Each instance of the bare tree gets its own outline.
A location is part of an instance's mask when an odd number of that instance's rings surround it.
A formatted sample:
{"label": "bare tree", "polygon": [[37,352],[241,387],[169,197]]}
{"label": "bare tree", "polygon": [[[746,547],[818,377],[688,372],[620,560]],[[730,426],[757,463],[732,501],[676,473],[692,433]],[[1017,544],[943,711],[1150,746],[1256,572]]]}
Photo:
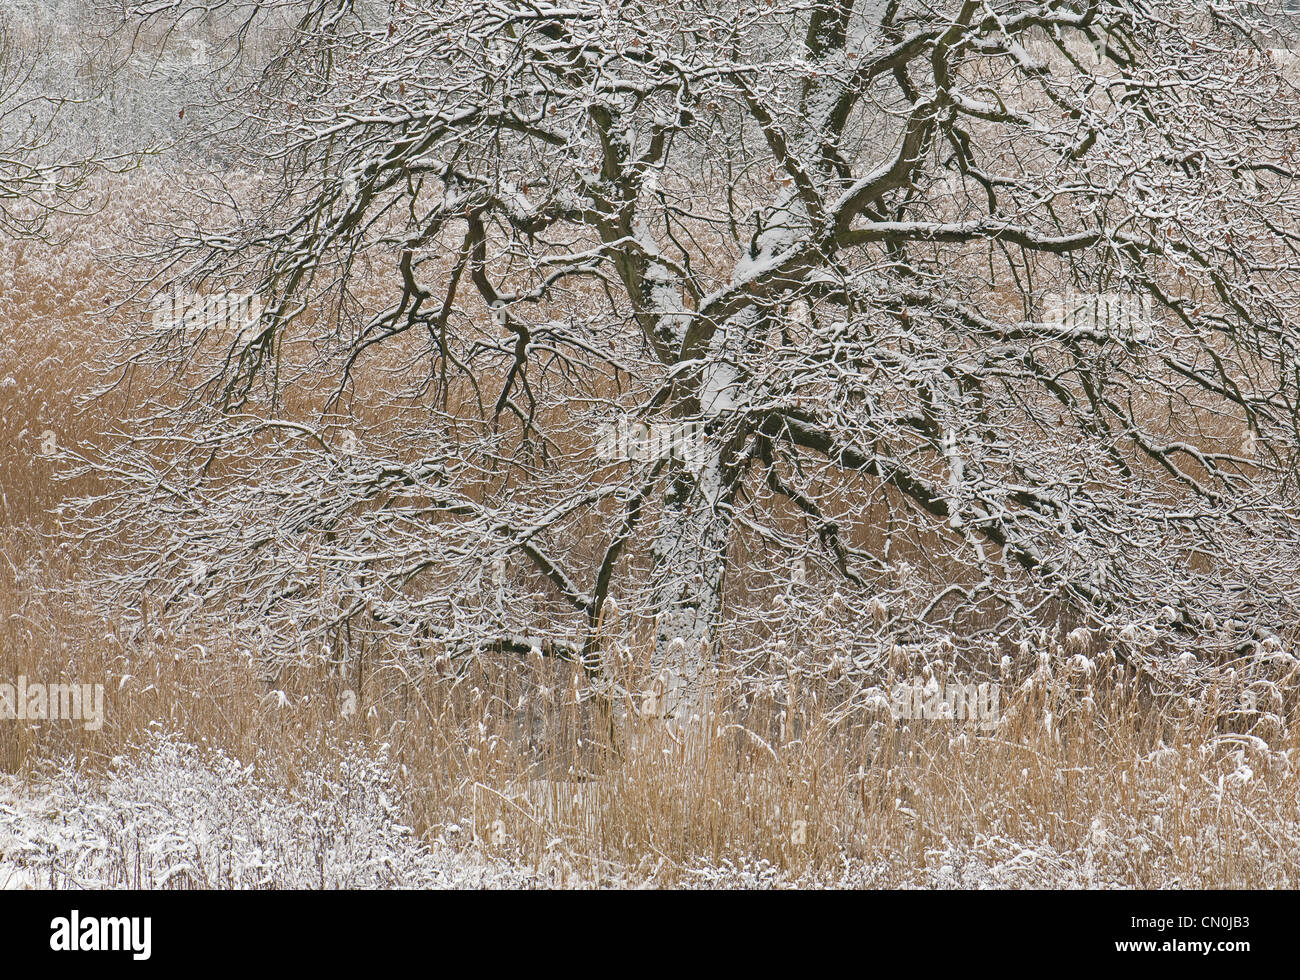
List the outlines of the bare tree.
{"label": "bare tree", "polygon": [[0,233],[9,239],[42,236],[52,213],[75,213],[85,209],[85,203],[77,197],[93,164],[60,151],[57,138],[64,111],[75,99],[70,90],[51,90],[39,74],[49,61],[49,49],[43,38],[23,29],[27,25],[7,12],[0,12]]}
{"label": "bare tree", "polygon": [[[780,640],[848,651],[852,665],[876,664],[890,642],[941,642],[995,650],[1058,627],[1084,631],[1163,666],[1184,648],[1206,658],[1294,622],[1298,592],[1296,496],[1297,97],[1267,52],[1280,46],[1276,5],[1115,0],[762,0],[314,2],[219,5],[247,37],[265,12],[298,17],[256,83],[223,94],[230,115],[199,134],[248,168],[243,178],[194,180],[205,222],[159,227],[150,289],[243,289],[262,298],[260,317],[234,327],[201,301],[172,307],[133,349],[131,374],[186,385],[91,466],[111,484],[84,512],[93,530],[138,549],[111,577],[119,605],[147,592],[188,615],[234,616],[270,656],[287,658],[347,626],[381,632],[392,649],[547,651],[607,672],[611,595],[629,635],[647,629],[668,715],[698,704],[700,677],[722,646],[733,664],[761,667]],[[185,3],[137,4],[144,18],[182,15]],[[298,396],[331,381],[329,401]]]}

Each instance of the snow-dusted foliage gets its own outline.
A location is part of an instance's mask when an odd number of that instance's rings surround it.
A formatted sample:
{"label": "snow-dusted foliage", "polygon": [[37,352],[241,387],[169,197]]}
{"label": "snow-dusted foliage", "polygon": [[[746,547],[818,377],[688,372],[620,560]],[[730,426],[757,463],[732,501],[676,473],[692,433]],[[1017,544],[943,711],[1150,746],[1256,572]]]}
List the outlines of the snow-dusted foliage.
{"label": "snow-dusted foliage", "polygon": [[79,158],[58,151],[59,137],[68,115],[67,108],[73,101],[68,85],[45,85],[43,76],[52,62],[48,40],[35,31],[28,11],[17,11],[0,8],[0,233],[6,240],[42,235],[52,213],[77,210],[76,193],[87,175],[86,154]]}
{"label": "snow-dusted foliage", "polygon": [[[768,857],[707,859],[702,853],[678,865],[652,852],[634,866],[581,858],[569,865],[543,851],[542,871],[526,847],[493,855],[469,842],[469,829],[450,823],[434,844],[421,843],[403,823],[405,800],[386,758],[352,744],[336,760],[307,769],[291,790],[222,753],[201,749],[175,736],[154,734],[114,760],[106,776],[87,777],[70,763],[49,767],[45,778],[26,782],[0,778],[0,889],[127,887],[160,888],[642,887],[767,888],[960,888],[1294,887],[1300,827],[1295,818],[1294,748],[1275,752],[1259,739],[1228,734],[1196,747],[1158,745],[1124,761],[1100,747],[1093,765],[1033,773],[1047,780],[1055,805],[1036,808],[1016,799],[1017,781],[1009,780],[991,807],[1013,827],[972,827],[968,791],[983,792],[960,769],[933,776],[925,797],[909,795],[904,782],[927,777],[899,762],[904,783],[887,783],[907,796],[868,816],[878,830],[901,819],[887,834],[861,832],[852,812],[834,813],[833,821],[844,820],[836,857],[814,866]],[[605,825],[625,803],[594,782],[577,796],[572,783],[539,785],[531,801],[549,836]],[[1085,792],[1082,814],[1064,820],[1061,800],[1070,795],[1070,783],[1104,792]],[[938,820],[923,853],[909,853],[909,827]],[[942,809],[945,790],[958,805],[960,815]],[[571,796],[573,812],[546,812]],[[860,793],[865,809],[868,789],[837,797],[842,804]]]}
{"label": "snow-dusted foliage", "polygon": [[35,794],[0,797],[0,887],[113,888],[361,888],[526,886],[531,879],[471,857],[425,846],[402,821],[401,796],[388,761],[353,747],[328,769],[306,771],[300,784],[288,792],[226,754],[203,751],[175,736],[154,735],[130,754],[114,758],[112,771],[106,778],[85,778],[72,765],[57,769]]}
{"label": "snow-dusted foliage", "polygon": [[[253,85],[211,86],[222,120],[195,133],[246,173],[195,180],[196,226],[161,222],[138,298],[163,288],[257,293],[266,312],[254,328],[229,331],[199,318],[146,319],[124,382],[159,392],[130,435],[83,464],[107,489],[80,509],[85,531],[129,550],[109,580],[112,606],[230,624],[272,659],[335,656],[356,630],[379,637],[393,656],[425,649],[454,662],[475,650],[557,652],[601,672],[598,635],[612,623],[651,635],[667,713],[717,649],[732,667],[768,667],[776,639],[844,654],[865,671],[896,643],[958,644],[992,661],[1046,627],[1166,665],[1230,654],[1294,623],[1300,602],[1296,456],[1299,97],[1268,51],[1287,46],[1267,4],[1133,0],[685,3],[282,0],[259,7],[298,25]],[[622,417],[704,432],[704,458],[603,459],[596,433]],[[124,8],[152,26],[193,6],[157,0]],[[1102,295],[1089,317],[1052,309],[1056,296]]]}

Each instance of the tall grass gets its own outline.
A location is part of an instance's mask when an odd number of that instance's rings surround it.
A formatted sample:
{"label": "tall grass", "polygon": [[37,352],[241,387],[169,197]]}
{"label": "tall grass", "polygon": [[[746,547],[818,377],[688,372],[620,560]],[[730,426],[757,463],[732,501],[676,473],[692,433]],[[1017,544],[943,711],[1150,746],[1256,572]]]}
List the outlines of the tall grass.
{"label": "tall grass", "polygon": [[[72,758],[90,779],[155,731],[175,732],[209,752],[220,750],[289,790],[336,757],[345,742],[387,756],[402,792],[404,816],[420,839],[574,881],[721,882],[730,873],[797,883],[1279,887],[1300,882],[1300,788],[1294,735],[1266,703],[1244,724],[1233,724],[1240,692],[1212,689],[1178,706],[1141,695],[1149,680],[1103,653],[1089,661],[1057,651],[1045,654],[1026,679],[1003,688],[1002,722],[990,732],[955,720],[896,720],[886,711],[829,712],[835,683],[825,676],[760,690],[720,681],[708,719],[678,728],[640,716],[632,699],[608,701],[573,664],[483,660],[454,678],[440,664],[375,663],[289,669],[269,682],[250,669],[249,651],[230,637],[183,650],[162,627],[145,643],[130,640],[49,598],[63,593],[54,578],[74,573],[49,553],[27,565],[35,579],[5,569],[0,599],[0,676],[105,683],[107,722],[97,733],[74,722],[0,724],[0,767],[36,781],[49,777],[50,762]],[[1272,690],[1288,690],[1297,669],[1281,662]]]}
{"label": "tall grass", "polygon": [[[389,655],[380,641],[353,644],[344,659],[264,672],[252,643],[240,636],[181,634],[159,617],[92,614],[81,576],[91,547],[61,534],[55,507],[78,488],[59,484],[40,450],[40,434],[52,429],[63,446],[97,438],[114,423],[112,400],[77,414],[73,397],[90,386],[94,361],[109,346],[98,310],[114,284],[89,241],[61,248],[6,245],[0,255],[0,593],[0,677],[105,684],[107,722],[96,732],[74,722],[0,722],[0,768],[33,787],[56,785],[122,808],[156,769],[147,750],[162,732],[191,744],[175,765],[256,766],[258,781],[237,780],[239,792],[308,801],[325,790],[319,774],[360,751],[384,759],[401,807],[374,818],[404,824],[431,850],[528,869],[549,883],[1276,887],[1300,884],[1300,779],[1294,726],[1297,660],[1282,650],[1261,651],[1215,685],[1175,699],[1103,640],[1066,652],[1056,638],[1003,663],[1001,722],[989,730],[950,720],[901,720],[855,696],[858,680],[835,668],[838,651],[809,644],[799,663],[775,664],[763,683],[740,679],[723,657],[706,718],[680,727],[643,716],[633,692],[646,688],[647,638],[610,636],[602,653],[614,686],[598,685],[575,665],[538,656],[484,656],[469,664]],[[301,876],[265,880],[202,864],[176,877],[148,866],[148,852],[121,837],[97,882],[178,887],[303,883]],[[953,673],[942,652],[898,649],[878,682]],[[322,862],[339,850],[324,838],[277,823],[267,839],[287,854],[300,845]],[[317,883],[429,883],[413,865],[397,877],[321,876]],[[245,818],[260,827],[274,810],[250,800]],[[11,847],[0,859],[40,864],[40,855]],[[111,227],[131,206],[129,197],[99,219]],[[45,882],[76,883],[46,866]],[[185,822],[152,831],[183,834]],[[1258,695],[1243,709],[1246,684]]]}

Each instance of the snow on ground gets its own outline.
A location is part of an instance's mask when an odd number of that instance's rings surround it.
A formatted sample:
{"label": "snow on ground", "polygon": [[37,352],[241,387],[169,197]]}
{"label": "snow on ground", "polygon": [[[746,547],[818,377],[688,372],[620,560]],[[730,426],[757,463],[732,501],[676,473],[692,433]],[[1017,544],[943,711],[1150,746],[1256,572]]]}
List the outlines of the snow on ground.
{"label": "snow on ground", "polygon": [[[0,889],[60,888],[450,888],[655,887],[670,877],[650,858],[635,870],[606,867],[597,879],[574,869],[584,863],[580,855],[561,856],[562,847],[538,869],[487,856],[475,848],[423,842],[402,821],[401,796],[386,760],[352,746],[327,770],[303,772],[291,791],[220,752],[205,752],[174,736],[155,735],[128,756],[114,759],[107,776],[91,780],[68,765],[54,768],[37,782],[0,773]],[[922,868],[896,862],[851,862],[808,876],[798,876],[764,861],[671,869],[674,888],[1114,888],[1131,884],[1122,871],[1131,843],[1148,850],[1141,835],[1095,822],[1083,845],[1064,853],[1044,843],[983,835],[927,853]],[[1286,821],[1273,827],[1277,839],[1295,840],[1300,828]],[[445,830],[447,840],[465,840],[469,831],[453,826]],[[538,788],[541,799],[567,784]],[[1164,885],[1181,887],[1172,873]]]}
{"label": "snow on ground", "polygon": [[9,859],[10,847],[9,825],[29,819],[41,809],[39,803],[24,794],[17,778],[0,773],[0,827],[6,828],[0,831],[0,890],[27,889],[34,888],[36,884],[35,876],[21,865]]}
{"label": "snow on ground", "polygon": [[[0,773],[0,889],[201,886],[220,888],[528,888],[566,886],[655,886],[662,868],[649,864],[637,874],[611,875],[596,883],[573,873],[544,872],[493,860],[475,852],[423,844],[398,820],[391,780],[382,760],[353,753],[332,773],[306,773],[297,792],[274,789],[249,768],[219,753],[207,754],[176,738],[157,736],[135,756],[115,759],[110,776],[94,782],[65,767],[38,784]],[[765,861],[688,869],[679,888],[881,887],[900,884],[885,866],[850,866],[814,879],[797,879]],[[934,873],[913,884],[925,887],[1004,887],[1027,883],[1025,877],[960,854],[938,864]]]}
{"label": "snow on ground", "polygon": [[546,877],[449,848],[429,848],[401,823],[392,782],[384,762],[353,752],[329,772],[307,772],[292,793],[274,787],[249,768],[220,753],[207,754],[176,738],[157,736],[137,755],[116,758],[110,777],[94,782],[65,767],[38,785],[25,785],[8,775],[0,785],[0,888],[202,887],[213,888],[526,888],[548,885]]}
{"label": "snow on ground", "polygon": [[[38,784],[0,773],[0,889],[136,887],[265,888],[528,888],[566,886],[655,886],[662,868],[650,864],[633,874],[608,875],[598,883],[556,868],[542,873],[448,846],[429,847],[401,824],[390,774],[383,760],[354,752],[330,773],[308,772],[294,792],[274,788],[249,768],[220,753],[204,753],[178,738],[157,736],[129,758],[116,758],[108,778],[91,781],[65,766]],[[1105,886],[1109,884],[1047,849],[1004,844],[999,855],[957,848],[938,855],[917,879],[903,878],[885,865],[852,865],[812,878],[796,878],[765,861],[688,869],[677,887],[717,889],[921,887],[972,888]]]}

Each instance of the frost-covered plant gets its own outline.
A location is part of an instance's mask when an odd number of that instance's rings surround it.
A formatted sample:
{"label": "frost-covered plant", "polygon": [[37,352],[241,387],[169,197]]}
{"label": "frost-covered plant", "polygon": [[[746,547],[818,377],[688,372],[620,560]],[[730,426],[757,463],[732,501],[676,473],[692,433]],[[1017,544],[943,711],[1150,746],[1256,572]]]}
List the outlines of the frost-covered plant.
{"label": "frost-covered plant", "polygon": [[[256,8],[303,18],[255,86],[213,87],[228,118],[195,138],[244,155],[251,179],[195,181],[196,229],[162,222],[145,276],[258,293],[267,305],[260,329],[224,339],[167,324],[138,338],[133,377],[165,380],[159,409],[86,469],[106,480],[107,494],[84,509],[87,532],[138,547],[108,578],[113,603],[136,610],[141,592],[181,618],[232,617],[275,660],[321,655],[339,633],[368,629],[401,653],[432,647],[462,665],[474,651],[557,653],[591,665],[602,608],[611,593],[654,639],[650,676],[681,659],[662,710],[695,700],[701,669],[721,648],[760,663],[774,633],[807,631],[881,650],[893,639],[958,642],[980,651],[1046,624],[1154,623],[1160,654],[1228,655],[1300,611],[1300,526],[1294,486],[1297,329],[1296,93],[1260,48],[1277,47],[1277,26],[1240,8],[1175,0],[799,2],[669,4],[279,1]],[[610,460],[594,445],[602,425],[625,417],[702,432],[703,457]],[[1135,299],[1156,321],[1125,330],[1044,308],[1045,297],[1082,292]],[[124,6],[149,25],[205,6],[177,0]],[[323,409],[295,397],[326,385],[337,396]]]}
{"label": "frost-covered plant", "polygon": [[402,796],[387,760],[354,744],[344,746],[336,763],[305,771],[297,787],[287,791],[221,751],[205,751],[175,736],[154,734],[129,753],[115,758],[108,777],[89,778],[70,765],[56,769],[34,799],[0,805],[0,863],[10,876],[40,887],[223,888],[369,888],[473,886],[529,883],[529,878],[456,853],[429,850],[403,822]]}

